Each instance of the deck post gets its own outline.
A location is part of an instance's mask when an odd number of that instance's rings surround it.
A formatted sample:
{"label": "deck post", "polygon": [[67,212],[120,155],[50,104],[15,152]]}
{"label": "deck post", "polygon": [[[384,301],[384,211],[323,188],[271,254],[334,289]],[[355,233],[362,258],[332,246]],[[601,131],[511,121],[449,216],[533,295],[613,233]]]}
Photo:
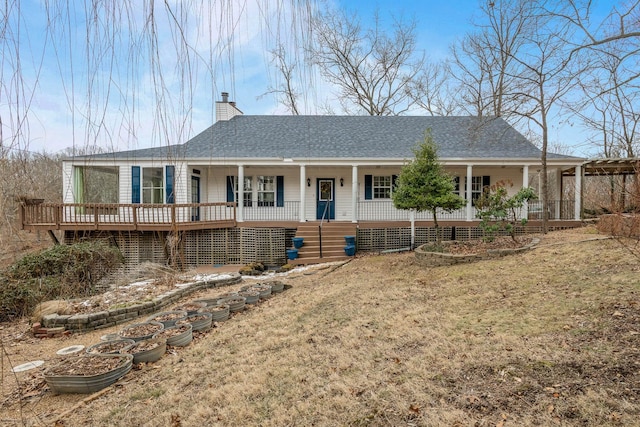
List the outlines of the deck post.
{"label": "deck post", "polygon": [[244,222],[244,165],[240,164],[238,167],[238,175],[237,186],[238,194],[236,202],[237,204],[237,222]]}
{"label": "deck post", "polygon": [[306,205],[305,207],[306,195],[306,165],[300,165],[299,176],[300,174],[300,179],[299,183],[300,189],[300,194],[299,217],[299,221],[304,223],[306,219],[305,217]]}
{"label": "deck post", "polygon": [[352,222],[357,224],[358,220],[357,204],[358,188],[358,166],[353,164],[352,169],[352,194],[351,198],[352,206]]}
{"label": "deck post", "polygon": [[466,188],[465,191],[467,201],[466,210],[466,221],[473,221],[473,208],[472,201],[473,203],[472,192],[473,170],[473,165],[469,164],[467,167]]}
{"label": "deck post", "polygon": [[581,202],[582,186],[582,166],[576,166],[575,171],[575,189],[574,193],[575,193],[574,215],[574,219],[578,221],[581,219],[581,206],[582,200]]}
{"label": "deck post", "polygon": [[[528,187],[529,177],[529,167],[528,165],[524,165],[522,169],[522,187],[520,188],[526,188]],[[526,199],[523,204],[522,213],[524,218],[528,218],[528,214],[529,210],[528,206],[528,202]]]}

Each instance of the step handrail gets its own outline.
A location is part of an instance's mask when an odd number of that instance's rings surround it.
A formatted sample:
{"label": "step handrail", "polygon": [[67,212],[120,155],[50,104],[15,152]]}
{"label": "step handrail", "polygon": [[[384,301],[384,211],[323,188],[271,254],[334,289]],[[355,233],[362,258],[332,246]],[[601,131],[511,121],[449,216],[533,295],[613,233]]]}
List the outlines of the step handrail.
{"label": "step handrail", "polygon": [[[331,200],[328,200],[325,206],[325,208],[323,214],[321,218],[321,221],[318,227],[319,239],[319,254],[320,258],[323,258],[322,247],[322,227],[326,214],[327,216],[327,211],[331,203]],[[327,222],[328,224],[331,220],[327,217]]]}

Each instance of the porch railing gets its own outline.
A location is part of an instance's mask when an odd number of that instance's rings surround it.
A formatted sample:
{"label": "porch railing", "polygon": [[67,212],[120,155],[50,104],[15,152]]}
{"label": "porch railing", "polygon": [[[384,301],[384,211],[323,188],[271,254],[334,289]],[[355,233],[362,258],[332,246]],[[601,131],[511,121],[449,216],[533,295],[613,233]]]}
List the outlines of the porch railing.
{"label": "porch railing", "polygon": [[[409,211],[396,209],[391,200],[369,200],[363,201],[361,200],[357,202],[358,216],[358,221],[410,221],[410,216]],[[575,215],[575,201],[571,200],[551,200],[547,208],[547,218],[551,220],[573,220]],[[530,220],[542,220],[542,201],[537,200],[528,203],[528,213],[525,213],[524,208],[520,210],[519,217],[523,218],[526,214]],[[438,220],[463,221],[467,219],[466,207],[450,213],[444,212],[438,212]],[[414,219],[425,221],[433,220],[433,215],[429,212],[417,212]],[[474,206],[471,219],[476,220],[476,210]]]}
{"label": "porch railing", "polygon": [[298,221],[300,217],[300,201],[285,201],[282,207],[274,206],[261,206],[255,203],[251,206],[243,206],[243,216],[245,221]]}
{"label": "porch railing", "polygon": [[151,230],[170,229],[176,227],[183,229],[211,227],[220,227],[234,225],[236,221],[236,208],[235,203],[220,203],[174,204],[60,204],[50,203],[22,204],[20,209],[22,229],[72,229],[135,230]]}
{"label": "porch railing", "polygon": [[[407,210],[401,210],[394,207],[392,201],[388,200],[368,200],[364,201],[360,200],[357,205],[358,213],[358,220],[363,221],[410,221],[410,212]],[[449,213],[442,211],[437,211],[438,220],[466,220],[466,208]],[[418,212],[414,215],[416,220],[433,220],[433,216],[431,212]]]}

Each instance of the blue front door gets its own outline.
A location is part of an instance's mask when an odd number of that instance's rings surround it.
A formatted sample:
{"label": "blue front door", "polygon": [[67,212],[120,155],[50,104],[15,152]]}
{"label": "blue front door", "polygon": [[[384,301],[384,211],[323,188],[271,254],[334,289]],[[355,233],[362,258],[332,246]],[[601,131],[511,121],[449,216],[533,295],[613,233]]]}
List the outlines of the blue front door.
{"label": "blue front door", "polygon": [[326,220],[335,219],[335,214],[334,189],[335,179],[331,178],[319,178],[317,181],[317,219],[324,219]]}
{"label": "blue front door", "polygon": [[[191,203],[198,204],[200,203],[200,178],[196,176],[191,176]],[[191,208],[191,221],[200,221],[200,211],[198,206],[196,206]]]}

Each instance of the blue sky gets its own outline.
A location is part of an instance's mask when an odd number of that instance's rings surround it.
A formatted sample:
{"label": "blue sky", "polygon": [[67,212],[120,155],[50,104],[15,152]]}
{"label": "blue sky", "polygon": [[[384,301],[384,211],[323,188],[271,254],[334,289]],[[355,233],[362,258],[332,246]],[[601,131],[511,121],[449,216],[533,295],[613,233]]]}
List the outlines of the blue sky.
{"label": "blue sky", "polygon": [[[212,124],[214,119],[214,101],[219,100],[221,91],[227,91],[245,114],[281,114],[285,111],[270,94],[263,96],[278,74],[268,67],[269,57],[266,51],[277,38],[291,44],[291,28],[277,28],[275,13],[288,13],[254,5],[254,0],[234,0],[224,4],[234,4],[233,16],[242,16],[230,22],[227,11],[213,10],[211,21],[196,13],[186,18],[188,33],[184,35],[192,45],[195,59],[187,65],[169,46],[176,34],[167,33],[163,26],[157,27],[160,33],[159,62],[166,79],[165,85],[173,92],[162,97],[168,103],[161,108],[172,113],[162,118],[157,106],[156,89],[146,61],[130,53],[130,45],[139,42],[134,30],[144,28],[139,11],[132,10],[130,22],[114,30],[115,62],[110,62],[111,44],[104,44],[104,34],[86,32],[83,0],[69,0],[69,25],[60,35],[60,40],[47,39],[46,15],[40,0],[25,0],[20,3],[22,8],[20,55],[26,90],[32,97],[29,132],[26,138],[29,150],[54,152],[67,148],[96,144],[108,150],[124,150],[184,142]],[[441,59],[446,56],[450,45],[470,28],[469,21],[479,11],[477,0],[425,1],[405,0],[336,0],[338,6],[357,11],[363,22],[369,21],[377,8],[385,25],[391,22],[390,16],[417,20],[418,47],[431,59]],[[306,114],[321,112],[315,105],[326,102],[327,88],[321,86],[317,78],[307,76]],[[12,133],[5,118],[10,116],[6,89],[0,95],[0,114],[3,118],[3,136]],[[571,145],[574,135],[557,128],[551,136]],[[3,67],[5,81],[10,57],[5,51]],[[178,94],[186,81],[192,93],[185,96]],[[96,47],[86,51],[86,39],[92,40]],[[176,70],[188,73],[189,77],[180,77]],[[68,9],[62,9],[57,13],[66,14]],[[207,42],[216,39],[215,47]],[[133,9],[141,7],[135,1]],[[86,127],[88,120],[95,125]]]}

